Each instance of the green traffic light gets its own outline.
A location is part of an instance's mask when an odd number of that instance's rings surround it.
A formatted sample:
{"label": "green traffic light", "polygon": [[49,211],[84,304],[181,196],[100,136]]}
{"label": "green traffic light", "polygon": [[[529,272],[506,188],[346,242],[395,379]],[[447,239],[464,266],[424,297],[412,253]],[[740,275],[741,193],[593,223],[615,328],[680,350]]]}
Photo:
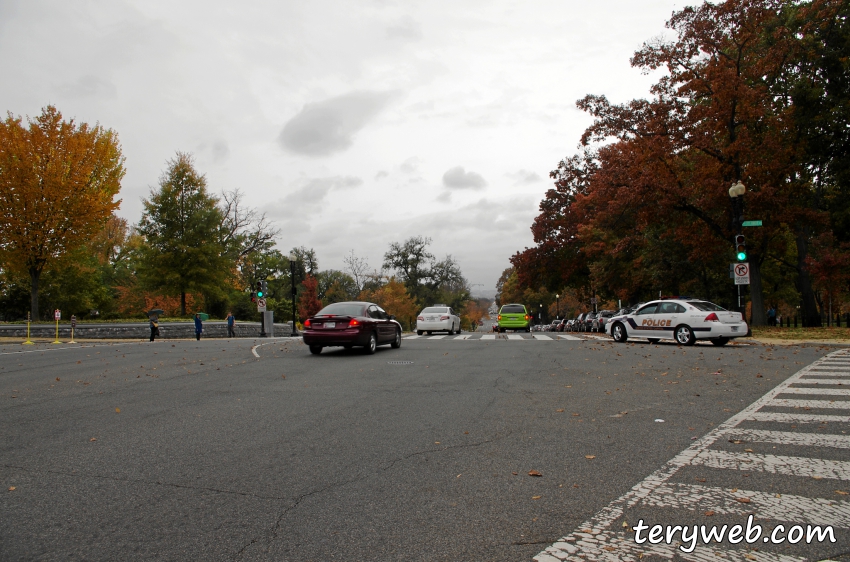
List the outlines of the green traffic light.
{"label": "green traffic light", "polygon": [[[261,298],[263,297],[264,293],[262,291],[258,291],[257,294],[258,297]],[[740,256],[742,254],[739,254],[739,258]]]}
{"label": "green traffic light", "polygon": [[745,252],[738,252],[737,255],[737,259],[740,261],[745,261],[747,258],[747,256]]}

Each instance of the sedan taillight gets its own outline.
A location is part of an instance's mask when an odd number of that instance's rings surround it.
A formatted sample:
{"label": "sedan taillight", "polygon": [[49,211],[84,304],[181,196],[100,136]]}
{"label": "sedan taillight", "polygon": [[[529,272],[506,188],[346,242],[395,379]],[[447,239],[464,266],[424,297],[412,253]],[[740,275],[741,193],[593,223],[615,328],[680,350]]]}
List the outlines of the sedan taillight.
{"label": "sedan taillight", "polygon": [[360,322],[356,319],[351,319],[349,323],[349,327],[355,327],[360,325]]}
{"label": "sedan taillight", "polygon": [[422,321],[424,321],[425,320],[423,316],[419,316],[418,315],[417,320]]}
{"label": "sedan taillight", "polygon": [[307,328],[311,327],[311,319],[307,318],[304,323],[304,327]]}
{"label": "sedan taillight", "polygon": [[720,321],[716,313],[712,312],[704,319],[704,321],[709,322],[718,322]]}
{"label": "sedan taillight", "polygon": [[445,320],[449,320],[451,318],[448,316],[441,316],[440,319],[441,321]]}

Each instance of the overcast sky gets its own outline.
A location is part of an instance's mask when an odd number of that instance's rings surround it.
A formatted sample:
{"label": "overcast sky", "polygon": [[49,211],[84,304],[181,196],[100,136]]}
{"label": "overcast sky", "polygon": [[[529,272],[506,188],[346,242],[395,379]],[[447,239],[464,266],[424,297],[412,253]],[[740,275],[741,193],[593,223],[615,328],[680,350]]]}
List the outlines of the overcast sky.
{"label": "overcast sky", "polygon": [[512,254],[534,243],[529,228],[560,159],[573,154],[589,118],[575,108],[575,101],[591,92],[619,102],[646,95],[653,78],[629,67],[629,58],[644,42],[665,33],[664,22],[686,3],[663,0],[458,1],[320,0],[301,1],[63,0],[0,0],[0,110],[35,117],[46,104],[54,104],[65,117],[102,125],[118,132],[126,160],[119,215],[134,223],[139,220],[142,201],[176,151],[192,152],[213,193],[240,188],[250,205],[263,209],[282,231],[277,243],[282,251],[301,245],[316,249],[321,269],[344,269],[342,257],[352,250],[378,269],[389,243],[420,234],[432,238],[431,251],[439,258],[453,254],[476,293],[490,293]]}

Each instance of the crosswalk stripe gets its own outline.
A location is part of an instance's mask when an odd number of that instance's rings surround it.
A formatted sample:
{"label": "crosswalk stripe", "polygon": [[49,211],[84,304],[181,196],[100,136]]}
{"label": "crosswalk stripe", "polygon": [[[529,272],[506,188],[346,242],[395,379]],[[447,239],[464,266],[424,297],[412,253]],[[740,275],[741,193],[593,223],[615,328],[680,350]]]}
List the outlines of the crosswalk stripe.
{"label": "crosswalk stripe", "polygon": [[850,416],[827,415],[823,415],[799,413],[752,412],[746,419],[748,421],[774,422],[785,423],[819,423],[823,422],[844,423],[850,423]]}
{"label": "crosswalk stripe", "polygon": [[[807,497],[785,494],[778,498],[775,493],[746,490],[738,490],[734,492],[720,488],[679,483],[665,483],[643,501],[642,505],[651,507],[680,508],[701,512],[710,510],[719,515],[746,515],[750,513],[758,513],[759,519],[771,519],[816,525],[830,525],[842,527],[850,527],[850,501]],[[747,503],[740,502],[737,498],[746,498],[751,501]]]}
{"label": "crosswalk stripe", "polygon": [[453,339],[460,340],[466,340],[471,338],[472,336],[468,334],[464,335],[460,335]]}
{"label": "crosswalk stripe", "polygon": [[509,334],[511,335],[507,335],[507,339],[510,340],[521,340],[526,339],[521,336],[522,335]]}
{"label": "crosswalk stripe", "polygon": [[747,442],[758,442],[800,446],[831,447],[831,448],[850,449],[850,435],[823,434],[749,429],[736,429],[727,431],[726,435],[730,438],[734,437]]}
{"label": "crosswalk stripe", "polygon": [[766,406],[788,407],[814,409],[842,409],[846,410],[850,409],[850,401],[807,400],[795,399],[777,399],[775,398],[766,404]]}
{"label": "crosswalk stripe", "polygon": [[[703,466],[712,468],[751,472],[755,471],[794,476],[850,480],[850,462],[815,458],[728,452],[709,448],[721,439],[726,440],[727,435],[747,432],[735,428],[744,421],[801,421],[805,423],[820,421],[847,421],[850,417],[837,415],[829,416],[809,414],[798,410],[802,408],[824,408],[850,410],[850,401],[778,399],[778,395],[785,393],[795,384],[806,384],[805,376],[822,377],[816,369],[820,363],[816,363],[802,369],[708,433],[579,526],[570,534],[563,537],[535,557],[538,562],[554,562],[567,559],[600,560],[637,560],[644,554],[655,554],[667,559],[674,558],[707,562],[721,556],[725,559],[742,560],[753,560],[752,550],[705,547],[699,547],[690,554],[682,552],[673,545],[637,545],[633,537],[621,531],[612,531],[614,523],[630,508],[651,500],[665,486],[671,486],[670,479],[685,466]],[[759,560],[802,560],[795,558],[759,551]],[[765,407],[797,408],[795,412],[762,412]],[[783,437],[781,432],[758,433],[759,437]],[[848,356],[844,351],[834,352],[826,357]],[[667,507],[671,503],[658,499],[658,504]],[[755,510],[754,516],[762,517],[760,510]],[[816,435],[828,438],[832,435]]]}
{"label": "crosswalk stripe", "polygon": [[704,450],[692,460],[692,464],[705,466],[710,468],[765,472],[790,476],[815,477],[845,480],[850,479],[850,462],[813,458],[731,452],[715,450]]}
{"label": "crosswalk stripe", "polygon": [[812,370],[807,373],[810,376],[816,376],[820,377],[823,376],[840,378],[841,377],[847,377],[849,373],[845,371],[826,371]]}
{"label": "crosswalk stripe", "polygon": [[804,378],[799,380],[797,384],[814,384],[837,385],[846,385],[850,386],[850,378],[830,378],[826,379],[822,378]]}
{"label": "crosswalk stripe", "polygon": [[574,341],[581,341],[581,338],[573,336],[567,335],[559,335],[558,338],[559,339]]}
{"label": "crosswalk stripe", "polygon": [[407,335],[406,337],[405,335],[405,339],[417,339],[423,336],[415,335]]}
{"label": "crosswalk stripe", "polygon": [[850,388],[846,389],[836,388],[808,388],[793,387],[783,390],[782,394],[796,394],[819,395],[848,396],[850,396]]}
{"label": "crosswalk stripe", "polygon": [[542,340],[546,340],[551,341],[554,339],[550,337],[545,335],[534,335],[533,338],[535,339]]}
{"label": "crosswalk stripe", "polygon": [[431,335],[433,336],[428,336],[428,339],[432,340],[436,340],[443,339],[448,336],[442,335]]}
{"label": "crosswalk stripe", "polygon": [[496,336],[492,334],[486,334],[488,335],[483,335],[481,339],[484,340],[495,340]]}
{"label": "crosswalk stripe", "polygon": [[[590,560],[608,562],[620,562],[624,560],[638,560],[647,556],[655,556],[665,559],[676,558],[696,562],[714,562],[718,560],[741,562],[748,562],[753,559],[752,552],[745,548],[731,549],[699,545],[690,553],[683,552],[674,544],[651,544],[647,541],[640,545],[636,544],[632,537],[610,531],[595,532],[590,533],[575,533],[576,542],[559,541],[533,558],[539,562],[562,562],[566,559],[573,560]],[[804,562],[804,558],[795,557],[758,551],[758,560],[768,562]]]}

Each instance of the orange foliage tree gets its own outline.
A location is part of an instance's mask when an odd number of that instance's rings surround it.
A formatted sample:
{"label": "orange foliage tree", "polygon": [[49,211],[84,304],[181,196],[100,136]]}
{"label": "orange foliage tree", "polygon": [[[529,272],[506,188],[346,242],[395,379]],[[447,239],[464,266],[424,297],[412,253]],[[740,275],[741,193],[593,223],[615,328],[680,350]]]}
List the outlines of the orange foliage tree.
{"label": "orange foliage tree", "polygon": [[31,283],[31,313],[34,320],[38,318],[38,293],[39,279],[45,267],[78,248],[97,234],[121,202],[114,200],[125,172],[124,161],[116,133],[98,125],[76,124],[74,120],[64,121],[60,112],[54,106],[47,106],[38,117],[24,124],[22,118],[9,115],[0,124],[0,257],[3,267],[28,275]]}
{"label": "orange foliage tree", "polygon": [[360,293],[359,299],[364,301],[373,302],[378,305],[390,314],[394,316],[409,330],[419,311],[419,306],[416,301],[408,292],[404,284],[398,281],[395,277],[391,277],[388,282],[380,287],[373,290],[365,290]]}

